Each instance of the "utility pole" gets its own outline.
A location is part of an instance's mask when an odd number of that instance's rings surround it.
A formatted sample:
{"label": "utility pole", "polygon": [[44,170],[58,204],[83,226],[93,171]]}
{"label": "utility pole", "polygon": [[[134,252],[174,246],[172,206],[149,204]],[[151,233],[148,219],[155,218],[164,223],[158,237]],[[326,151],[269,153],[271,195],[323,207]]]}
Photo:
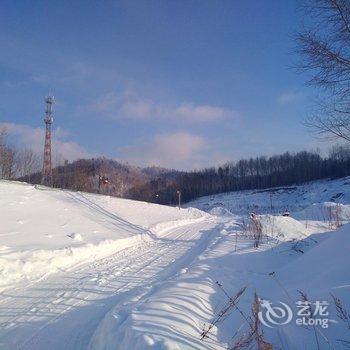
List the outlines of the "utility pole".
{"label": "utility pole", "polygon": [[46,104],[46,108],[44,121],[46,126],[45,137],[44,156],[43,160],[42,179],[41,184],[52,187],[53,183],[52,174],[52,166],[51,147],[52,125],[53,121],[52,108],[53,101],[54,103],[53,97],[49,96],[45,99]]}
{"label": "utility pole", "polygon": [[272,198],[272,194],[270,191],[270,204],[271,214],[273,211],[273,207]]}
{"label": "utility pole", "polygon": [[62,188],[67,188],[68,186],[68,162],[69,164],[68,160],[65,160],[64,163],[64,178],[62,184]]}
{"label": "utility pole", "polygon": [[179,211],[181,208],[181,192],[182,191],[178,190],[176,192],[177,196],[178,204]]}

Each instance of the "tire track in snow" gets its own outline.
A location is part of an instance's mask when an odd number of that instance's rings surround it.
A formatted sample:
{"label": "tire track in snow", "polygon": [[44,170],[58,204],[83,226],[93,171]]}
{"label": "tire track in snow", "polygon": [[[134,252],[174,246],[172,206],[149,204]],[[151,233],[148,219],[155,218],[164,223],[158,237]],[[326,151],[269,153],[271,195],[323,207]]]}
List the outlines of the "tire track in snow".
{"label": "tire track in snow", "polygon": [[[111,259],[116,260],[119,256],[128,258],[132,254],[137,253],[145,247],[150,247],[156,245],[157,241],[150,239],[141,238],[142,241],[131,246],[122,249],[110,255],[98,258],[92,262],[90,261],[81,261],[69,267],[59,270],[54,276],[54,278],[52,274],[42,276],[38,279],[20,286],[21,287],[15,287],[9,291],[10,290],[6,290],[0,293],[0,296],[5,296],[0,301],[0,306],[8,300],[13,299],[14,295],[23,294],[23,292],[40,284],[48,279],[57,279],[70,272],[79,273],[94,268],[100,264],[104,264]],[[158,233],[159,235],[158,239],[160,240],[168,238],[174,234],[173,230],[177,229],[190,224],[182,225],[181,224],[178,226],[165,228]],[[17,301],[14,299],[13,305],[17,305]],[[173,239],[178,239],[178,237],[173,237]],[[166,232],[165,234],[161,234],[162,232]],[[11,303],[6,305],[11,305]]]}
{"label": "tire track in snow", "polygon": [[[101,266],[107,268],[108,265],[116,266],[111,264],[118,263],[119,271],[125,268],[129,265],[131,256],[134,261],[138,261],[140,257],[144,257],[145,252],[154,248],[159,243],[155,241],[150,242],[139,243],[136,247],[129,247],[110,256],[100,259],[75,270],[71,269],[64,272],[74,272],[74,274],[80,274],[88,271],[86,276],[81,276],[81,280],[83,281],[87,278],[91,278],[91,269],[97,269]],[[8,297],[8,299],[12,299],[12,302],[6,304],[6,309],[16,308],[20,307],[17,298],[21,298],[25,299],[25,290],[30,294],[34,291],[42,287],[43,283],[39,281],[34,283],[34,285],[30,285],[24,290],[18,290],[18,293]],[[48,300],[53,299],[53,300],[57,299],[57,292],[54,288],[52,293],[46,294],[43,297],[45,304],[49,304]],[[60,282],[55,282],[56,278],[58,281],[63,277],[64,279],[64,274],[59,276],[50,276],[43,284],[50,284],[53,279],[53,285],[57,284],[61,286]],[[31,309],[33,309],[33,305],[29,305],[27,310],[23,310],[23,314],[14,319],[10,319],[10,323],[17,321],[25,314],[30,314]],[[76,280],[72,279],[71,283],[64,284],[63,286],[68,289],[76,285]],[[171,239],[177,240],[184,236],[187,232],[187,231],[176,236]],[[166,235],[162,236],[163,239],[174,234],[174,232],[170,232]],[[5,327],[8,325],[0,322],[0,323],[0,327]],[[34,315],[26,321],[31,321],[35,315]],[[4,309],[4,307],[0,307],[0,311]],[[122,256],[121,260],[118,256]],[[153,249],[151,253],[154,254]],[[77,287],[76,291],[78,291]]]}
{"label": "tire track in snow", "polygon": [[[46,280],[28,288],[22,296],[21,303],[14,297],[12,303],[4,303],[7,310],[17,307],[17,311],[13,317],[7,316],[1,318],[5,318],[0,325],[2,329],[7,328],[7,332],[0,331],[1,338],[6,339],[15,332],[18,324],[26,325],[31,331],[23,333],[16,343],[17,347],[28,349],[33,339],[40,339],[40,335],[45,329],[71,310],[100,298],[119,294],[147,284],[151,285],[161,271],[177,259],[182,256],[195,245],[196,241],[201,235],[201,230],[209,225],[203,222],[199,224],[190,224],[171,229],[155,241],[141,243],[136,246],[127,248],[112,255],[63,274],[62,276],[51,276]],[[30,329],[30,323],[40,320],[41,326]],[[37,300],[33,302],[30,298],[34,295]],[[58,294],[57,287],[62,290]],[[2,305],[0,309],[4,309]]]}

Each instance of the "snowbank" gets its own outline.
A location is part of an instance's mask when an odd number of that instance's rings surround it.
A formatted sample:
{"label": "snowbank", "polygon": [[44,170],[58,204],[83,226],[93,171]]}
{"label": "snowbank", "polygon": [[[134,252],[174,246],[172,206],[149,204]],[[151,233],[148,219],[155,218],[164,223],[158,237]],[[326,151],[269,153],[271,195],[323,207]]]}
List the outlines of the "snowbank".
{"label": "snowbank", "polygon": [[104,257],[130,246],[141,242],[147,238],[142,235],[136,235],[132,237],[113,240],[105,240],[95,244],[86,244],[79,246],[69,246],[53,250],[45,250],[41,249],[8,253],[5,252],[11,248],[2,249],[2,256],[0,259],[0,287],[8,287],[15,283],[24,280],[34,280],[70,267],[77,266],[79,263],[91,261]]}
{"label": "snowbank", "polygon": [[271,237],[276,238],[281,241],[296,240],[303,239],[309,235],[308,231],[304,224],[291,217],[278,216],[268,215],[261,215],[257,217],[262,226],[262,230],[263,234]]}

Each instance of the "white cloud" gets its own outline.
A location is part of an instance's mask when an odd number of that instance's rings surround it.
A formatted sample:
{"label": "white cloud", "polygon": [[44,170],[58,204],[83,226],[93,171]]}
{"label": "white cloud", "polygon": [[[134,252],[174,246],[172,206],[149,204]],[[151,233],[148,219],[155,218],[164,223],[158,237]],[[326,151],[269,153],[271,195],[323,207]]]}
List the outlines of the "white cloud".
{"label": "white cloud", "polygon": [[154,165],[171,168],[182,169],[192,169],[202,167],[209,162],[206,156],[208,148],[206,141],[201,137],[184,131],[178,131],[173,133],[167,133],[156,135],[153,139],[148,142],[142,142],[137,145],[133,145],[120,148],[119,151],[122,160],[126,160],[141,166],[147,166]]}
{"label": "white cloud", "polygon": [[150,120],[177,122],[175,121],[186,122],[211,122],[235,117],[239,114],[233,110],[228,108],[208,105],[196,105],[192,103],[185,102],[177,105],[165,105],[154,101],[150,99],[140,97],[134,93],[129,91],[119,94],[113,92],[106,94],[90,104],[84,107],[79,108],[78,113],[82,113],[86,112],[95,114],[112,119]]}
{"label": "white cloud", "polygon": [[293,102],[300,99],[304,97],[304,95],[302,92],[294,91],[289,91],[282,93],[278,98],[278,102],[282,104],[285,104]]}
{"label": "white cloud", "polygon": [[[0,128],[4,127],[7,131],[11,139],[19,146],[25,148],[29,148],[39,154],[42,154],[44,145],[44,128],[35,128],[27,125],[11,123],[0,123]],[[70,135],[69,131],[61,128],[53,129],[53,138],[52,143],[53,155],[53,159],[57,161],[67,160],[72,161],[81,158],[91,157],[91,155],[81,146],[75,142],[63,139],[69,135]]]}

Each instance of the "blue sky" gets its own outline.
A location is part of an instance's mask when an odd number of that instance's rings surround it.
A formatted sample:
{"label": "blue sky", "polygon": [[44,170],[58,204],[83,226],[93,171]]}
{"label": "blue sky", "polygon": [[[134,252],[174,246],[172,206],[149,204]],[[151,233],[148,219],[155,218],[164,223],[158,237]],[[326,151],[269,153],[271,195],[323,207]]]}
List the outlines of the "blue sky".
{"label": "blue sky", "polygon": [[14,143],[41,151],[43,123],[44,98],[49,92],[55,96],[54,115],[54,149],[57,160],[104,155],[138,165],[158,165],[182,169],[199,168],[245,157],[278,153],[326,146],[312,138],[301,122],[310,110],[310,101],[314,92],[304,85],[305,76],[299,76],[290,66],[298,59],[293,53],[293,34],[301,21],[296,1],[261,0],[231,1],[150,1],[10,1],[2,0],[0,4],[0,123],[5,124]]}

